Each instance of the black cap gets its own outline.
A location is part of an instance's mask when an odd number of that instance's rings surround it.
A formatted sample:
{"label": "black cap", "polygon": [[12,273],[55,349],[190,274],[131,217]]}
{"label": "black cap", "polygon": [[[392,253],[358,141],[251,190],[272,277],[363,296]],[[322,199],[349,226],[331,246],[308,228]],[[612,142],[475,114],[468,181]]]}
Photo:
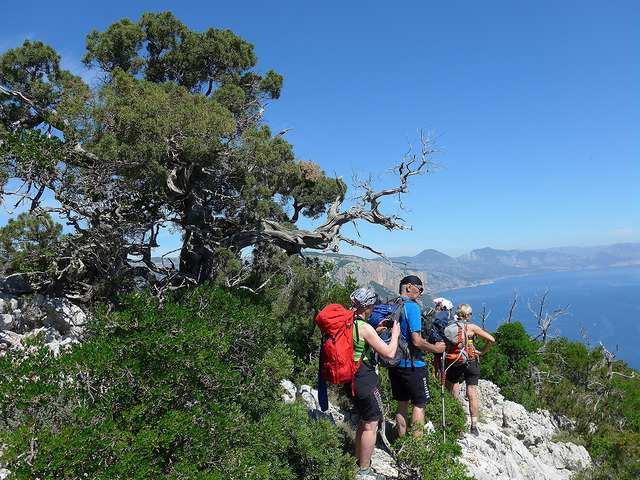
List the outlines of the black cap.
{"label": "black cap", "polygon": [[403,285],[410,284],[420,286],[424,285],[423,284],[420,278],[414,275],[407,275],[400,281],[399,288],[400,293]]}

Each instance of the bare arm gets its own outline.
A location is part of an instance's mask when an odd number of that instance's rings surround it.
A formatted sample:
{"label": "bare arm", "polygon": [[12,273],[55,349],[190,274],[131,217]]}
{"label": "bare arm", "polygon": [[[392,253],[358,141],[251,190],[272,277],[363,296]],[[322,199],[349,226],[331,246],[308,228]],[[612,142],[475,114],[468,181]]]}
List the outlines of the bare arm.
{"label": "bare arm", "polygon": [[398,339],[400,332],[400,327],[398,322],[394,322],[392,329],[391,340],[389,344],[385,343],[377,334],[373,327],[368,324],[362,324],[359,330],[359,336],[367,342],[373,350],[386,359],[392,359],[395,355],[398,344]]}
{"label": "bare arm", "polygon": [[485,345],[479,353],[482,355],[486,353],[491,347],[494,342],[495,344],[495,338],[490,334],[484,330],[480,327],[472,323],[469,327],[470,327],[472,333],[486,340]]}
{"label": "bare arm", "polygon": [[417,348],[425,352],[438,353],[444,352],[445,348],[445,342],[438,342],[434,344],[427,342],[422,336],[419,332],[412,332],[411,335],[413,345]]}

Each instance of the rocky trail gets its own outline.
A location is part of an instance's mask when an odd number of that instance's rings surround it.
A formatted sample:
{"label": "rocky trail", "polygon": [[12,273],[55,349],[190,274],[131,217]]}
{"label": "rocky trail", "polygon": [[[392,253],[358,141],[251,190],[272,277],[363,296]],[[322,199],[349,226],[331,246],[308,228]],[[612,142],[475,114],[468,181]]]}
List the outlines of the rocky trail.
{"label": "rocky trail", "polygon": [[[499,387],[488,381],[481,380],[479,385],[481,409],[478,437],[466,433],[458,440],[463,452],[461,460],[470,475],[478,480],[567,480],[578,471],[591,465],[591,458],[584,447],[572,443],[552,441],[556,434],[571,423],[568,419],[557,418],[545,410],[529,412],[520,404],[506,400],[500,393]],[[316,390],[305,384],[298,388],[289,381],[283,381],[283,401],[292,402],[298,399],[304,403],[312,418],[327,418],[337,424],[356,425],[356,416],[331,404],[326,412],[320,412]],[[390,479],[401,479],[398,467],[392,456],[379,443],[371,460],[374,470]]]}

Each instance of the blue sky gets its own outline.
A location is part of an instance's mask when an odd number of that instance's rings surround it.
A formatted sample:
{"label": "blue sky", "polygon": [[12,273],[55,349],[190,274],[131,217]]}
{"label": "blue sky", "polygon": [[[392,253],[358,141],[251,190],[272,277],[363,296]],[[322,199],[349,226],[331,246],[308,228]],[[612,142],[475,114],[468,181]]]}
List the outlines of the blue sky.
{"label": "blue sky", "polygon": [[[255,45],[261,71],[273,68],[286,78],[281,99],[268,105],[266,119],[273,129],[293,128],[287,135],[299,158],[315,160],[328,172],[350,179],[354,173],[375,173],[383,187],[394,181],[386,172],[417,138],[417,128],[434,133],[440,150],[435,160],[442,166],[436,173],[415,179],[405,203],[410,211],[404,213],[414,230],[408,232],[390,232],[365,226],[360,229],[362,239],[391,255],[412,254],[431,247],[456,256],[476,247],[537,248],[567,245],[591,245],[640,240],[640,62],[640,12],[637,1],[548,1],[524,2],[502,1],[311,2],[289,1],[272,2],[118,1],[104,2],[19,2],[1,10],[0,51],[18,45],[27,37],[49,43],[61,53],[65,67],[92,78],[80,63],[86,34],[126,16],[136,20],[146,10],[171,10],[192,29],[230,28]],[[166,236],[164,248],[171,249],[176,240]],[[0,213],[0,223],[6,222],[7,212]],[[392,201],[387,204],[391,211],[398,206]]]}

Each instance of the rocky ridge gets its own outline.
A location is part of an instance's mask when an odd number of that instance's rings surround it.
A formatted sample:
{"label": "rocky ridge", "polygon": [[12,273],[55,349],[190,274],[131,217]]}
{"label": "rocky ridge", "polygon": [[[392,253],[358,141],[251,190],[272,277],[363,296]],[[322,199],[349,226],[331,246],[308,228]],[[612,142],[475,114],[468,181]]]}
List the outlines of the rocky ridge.
{"label": "rocky ridge", "polygon": [[[476,437],[466,433],[458,441],[462,449],[461,461],[471,476],[478,480],[567,480],[578,471],[591,465],[591,458],[584,447],[567,442],[554,442],[553,438],[569,420],[555,417],[546,410],[529,412],[521,405],[504,399],[496,385],[491,382],[480,380],[479,395],[481,404],[480,435]],[[290,403],[298,399],[304,403],[312,418],[326,418],[336,424],[356,425],[358,417],[331,404],[325,413],[320,410],[316,390],[305,384],[298,388],[291,382],[286,380],[282,382],[284,402]],[[395,459],[379,444],[372,458],[372,465],[375,471],[391,479],[400,479]]]}
{"label": "rocky ridge", "polygon": [[49,297],[36,293],[31,293],[28,288],[18,288],[22,285],[18,277],[14,276],[0,278],[0,355],[4,355],[8,349],[22,349],[29,340],[39,336],[49,348],[56,355],[69,345],[79,342],[82,338],[85,326],[88,320],[88,315],[79,307],[64,297]]}

